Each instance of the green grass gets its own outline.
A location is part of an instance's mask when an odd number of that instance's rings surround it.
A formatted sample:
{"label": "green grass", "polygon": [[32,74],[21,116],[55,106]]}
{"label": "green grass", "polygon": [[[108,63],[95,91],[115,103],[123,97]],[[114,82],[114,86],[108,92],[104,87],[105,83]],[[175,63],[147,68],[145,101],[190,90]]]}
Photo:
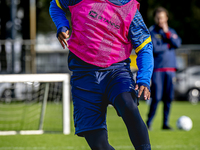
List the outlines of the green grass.
{"label": "green grass", "polygon": [[[174,129],[174,131],[165,131],[161,130],[162,122],[162,103],[160,103],[156,116],[153,123],[153,130],[149,131],[150,139],[152,146],[152,150],[200,150],[200,104],[196,105],[193,105],[188,102],[178,102],[173,102],[170,117],[170,124]],[[0,136],[0,150],[83,150],[89,150],[87,144],[83,138],[77,137],[74,133],[73,120],[71,123],[71,134],[67,135],[52,133],[48,133],[41,135],[20,135],[4,136]],[[134,149],[131,145],[126,129],[120,117],[117,116],[115,111],[113,107],[108,107],[107,123],[108,125],[109,141],[112,146],[117,150],[130,150]],[[184,131],[176,129],[176,120],[183,115],[189,116],[193,122],[193,126],[192,130],[188,131]],[[146,120],[146,116],[148,111],[148,105],[143,101],[141,100],[139,108],[143,119]]]}

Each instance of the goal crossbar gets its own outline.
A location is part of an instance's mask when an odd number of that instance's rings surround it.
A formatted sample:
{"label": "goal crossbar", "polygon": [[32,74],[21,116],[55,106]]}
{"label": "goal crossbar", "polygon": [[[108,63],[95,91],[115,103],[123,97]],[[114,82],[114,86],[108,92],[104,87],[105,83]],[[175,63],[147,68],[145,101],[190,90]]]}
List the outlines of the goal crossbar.
{"label": "goal crossbar", "polygon": [[[63,104],[63,134],[70,134],[70,75],[68,74],[14,74],[10,75],[6,74],[4,75],[0,75],[0,83],[8,83],[27,82],[63,82]],[[36,129],[35,134],[42,134],[41,130],[37,130]],[[19,132],[13,131],[9,131],[8,134],[18,133]],[[0,131],[0,134],[4,135],[6,131]],[[30,134],[34,134],[34,131],[30,131],[30,133]],[[28,133],[29,133],[29,132],[25,132],[25,134]],[[19,133],[21,133],[20,131]],[[22,133],[23,135],[23,132]]]}
{"label": "goal crossbar", "polygon": [[68,82],[69,84],[69,74],[14,74],[10,75],[4,74],[6,75],[0,75],[0,81],[1,83],[6,82],[13,82],[11,83],[20,82],[18,81],[23,82],[38,82],[36,81],[43,82]]}

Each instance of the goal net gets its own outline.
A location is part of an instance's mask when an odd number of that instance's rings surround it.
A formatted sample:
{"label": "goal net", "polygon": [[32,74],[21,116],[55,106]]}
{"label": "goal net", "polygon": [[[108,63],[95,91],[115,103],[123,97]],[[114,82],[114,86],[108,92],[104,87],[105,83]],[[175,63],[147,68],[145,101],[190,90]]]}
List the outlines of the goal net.
{"label": "goal net", "polygon": [[0,135],[26,134],[42,134],[45,132],[62,132],[65,134],[70,134],[70,93],[69,74],[19,74],[17,75],[0,75]]}

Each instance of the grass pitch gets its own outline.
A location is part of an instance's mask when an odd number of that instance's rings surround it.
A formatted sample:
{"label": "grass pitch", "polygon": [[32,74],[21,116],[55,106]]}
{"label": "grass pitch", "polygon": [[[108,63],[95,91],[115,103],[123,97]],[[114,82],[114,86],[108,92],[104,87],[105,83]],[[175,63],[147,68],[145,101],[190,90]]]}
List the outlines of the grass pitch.
{"label": "grass pitch", "polygon": [[[172,131],[167,131],[161,130],[162,122],[162,109],[163,105],[160,103],[152,126],[153,130],[149,131],[150,139],[152,146],[152,150],[200,150],[200,104],[193,105],[188,102],[182,102],[174,101],[172,105],[170,116],[170,125],[175,129]],[[73,121],[71,121],[71,135],[65,135],[58,133],[48,133],[41,135],[20,135],[4,136],[0,136],[0,150],[90,150],[87,144],[83,138],[77,137],[74,133]],[[117,150],[134,150],[129,139],[127,131],[123,122],[121,118],[117,116],[116,112],[113,107],[108,107],[108,112],[107,119],[109,139],[110,144]],[[189,131],[184,131],[176,129],[176,120],[183,115],[189,116],[193,122],[193,128]],[[141,101],[139,107],[140,112],[145,122],[146,118],[149,107],[145,102],[146,101]]]}

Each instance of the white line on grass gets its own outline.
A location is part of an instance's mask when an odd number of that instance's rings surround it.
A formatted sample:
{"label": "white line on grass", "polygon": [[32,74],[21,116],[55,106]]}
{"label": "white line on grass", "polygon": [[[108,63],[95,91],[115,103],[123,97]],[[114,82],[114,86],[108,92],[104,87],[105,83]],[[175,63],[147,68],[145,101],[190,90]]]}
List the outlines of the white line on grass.
{"label": "white line on grass", "polygon": [[194,148],[192,149],[196,148],[195,149],[199,147],[195,145],[155,145],[151,147],[154,149],[171,149],[169,150],[176,148],[180,148],[189,149]]}

